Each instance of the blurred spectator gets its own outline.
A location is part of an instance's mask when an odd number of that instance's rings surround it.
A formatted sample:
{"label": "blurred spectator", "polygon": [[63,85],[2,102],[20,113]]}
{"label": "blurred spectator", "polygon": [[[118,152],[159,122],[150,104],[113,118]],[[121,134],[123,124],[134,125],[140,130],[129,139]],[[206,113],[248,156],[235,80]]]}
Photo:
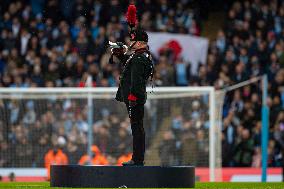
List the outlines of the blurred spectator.
{"label": "blurred spectator", "polygon": [[188,84],[188,82],[190,78],[190,65],[185,63],[182,59],[180,59],[176,61],[175,68],[175,85],[180,86],[187,86]]}
{"label": "blurred spectator", "polygon": [[15,148],[15,152],[16,164],[19,165],[21,166],[19,167],[31,167],[32,163],[32,146],[30,142],[28,141],[27,137],[23,136],[19,136],[17,140],[17,142]]}
{"label": "blurred spectator", "polygon": [[284,157],[283,159],[284,155],[284,111],[282,111],[278,116],[276,121],[274,129],[275,129],[274,132],[274,138],[275,138],[277,143],[280,147],[280,149],[282,157],[282,164],[283,172],[282,170],[283,176],[283,180],[284,178]]}
{"label": "blurred spectator", "polygon": [[32,124],[34,124],[36,120],[36,114],[34,110],[34,105],[33,101],[29,101],[28,103],[27,101],[26,107],[26,111],[25,111],[26,113],[24,114],[23,121],[24,125],[29,126]]}
{"label": "blurred spectator", "polygon": [[253,156],[252,167],[255,167],[260,168],[261,166],[261,159],[262,161],[261,156],[261,148],[260,147],[256,147],[255,150],[255,152]]}
{"label": "blurred spectator", "polygon": [[[196,154],[197,152],[197,157],[206,157],[209,152],[209,148],[207,144],[207,142],[204,137],[205,137],[204,131],[203,130],[199,130],[197,133],[196,141],[197,145],[197,146],[196,150],[197,148]],[[197,162],[196,165],[199,166],[205,166],[207,165],[202,158],[197,158]]]}
{"label": "blurred spectator", "polygon": [[16,177],[15,173],[13,172],[11,172],[8,177],[9,177],[9,181],[12,182],[14,182]]}
{"label": "blurred spectator", "polygon": [[112,145],[111,142],[111,137],[108,129],[104,126],[100,126],[96,132],[94,134],[94,139],[95,139],[94,143],[96,144],[98,148],[100,153],[105,153],[109,151],[110,151],[111,145]]}
{"label": "blurred spectator", "polygon": [[46,129],[42,124],[41,126],[41,122],[39,120],[29,129],[31,129],[30,134],[32,146],[33,154],[32,153],[33,165],[35,167],[44,167],[44,157],[46,153],[50,147],[49,142],[49,136]]}
{"label": "blurred spectator", "polygon": [[86,154],[81,157],[78,163],[78,164],[82,165],[86,165],[90,164],[95,165],[107,165],[108,163],[107,158],[103,155],[101,153],[99,149],[96,145],[93,145],[92,148],[92,157],[88,157],[90,156]]}
{"label": "blurred spectator", "polygon": [[[116,137],[112,137],[112,145],[110,151],[110,152],[114,152],[115,157],[116,156],[122,153],[123,154],[130,154],[128,153],[132,150],[131,143],[132,145],[131,137],[130,133],[126,129],[121,126],[119,129],[117,134]],[[117,152],[121,152],[119,153],[116,155]],[[117,132],[113,132],[111,133],[115,133]]]}
{"label": "blurred spectator", "polygon": [[47,169],[48,181],[50,178],[50,166],[53,165],[61,165],[68,164],[68,158],[66,154],[59,148],[56,146],[54,146],[53,149],[51,149],[46,153],[44,158],[45,162],[45,168]]}
{"label": "blurred spectator", "polygon": [[175,164],[176,158],[175,156],[176,142],[174,138],[173,133],[170,131],[168,131],[163,134],[163,139],[159,146],[159,154],[161,161],[161,166],[171,165]]}
{"label": "blurred spectator", "polygon": [[251,166],[252,160],[252,156],[254,152],[254,146],[253,141],[250,137],[250,134],[248,129],[244,129],[241,134],[241,140],[237,145],[235,151],[236,151],[235,154],[234,159],[236,166],[242,167],[246,167]]}
{"label": "blurred spectator", "polygon": [[12,154],[11,149],[10,147],[6,141],[2,141],[0,144],[0,166],[3,167],[9,167],[12,165],[11,152]]}
{"label": "blurred spectator", "polygon": [[78,145],[77,144],[73,142],[69,142],[67,145],[66,153],[68,158],[69,158],[69,164],[76,164],[80,161],[79,160],[82,155],[82,150],[80,150]]}

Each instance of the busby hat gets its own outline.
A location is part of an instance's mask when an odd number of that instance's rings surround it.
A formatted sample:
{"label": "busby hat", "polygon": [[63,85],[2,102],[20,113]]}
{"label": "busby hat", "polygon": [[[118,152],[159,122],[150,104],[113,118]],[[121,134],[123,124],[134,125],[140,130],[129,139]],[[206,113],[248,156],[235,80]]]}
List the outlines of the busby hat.
{"label": "busby hat", "polygon": [[126,15],[126,19],[128,24],[130,28],[129,36],[131,41],[141,41],[148,42],[148,34],[139,26],[137,26],[138,24],[136,13],[137,11],[136,6],[131,4],[131,5],[128,6],[128,9]]}

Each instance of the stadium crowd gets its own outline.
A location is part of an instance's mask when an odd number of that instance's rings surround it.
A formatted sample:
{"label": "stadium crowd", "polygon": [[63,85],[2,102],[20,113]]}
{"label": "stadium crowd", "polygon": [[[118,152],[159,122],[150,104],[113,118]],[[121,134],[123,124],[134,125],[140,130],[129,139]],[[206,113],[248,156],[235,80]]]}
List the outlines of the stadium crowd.
{"label": "stadium crowd", "polygon": [[[127,29],[123,14],[129,2],[116,0],[107,1],[93,0],[28,0],[24,1],[1,1],[0,12],[0,87],[83,87],[88,74],[92,75],[94,87],[99,86],[104,87],[117,86],[120,71],[117,66],[108,64],[110,53],[106,47],[108,40],[128,42]],[[184,75],[177,71],[177,64],[185,64],[189,70],[188,63],[179,58],[175,63],[167,52],[155,58],[155,85],[160,86],[182,86],[178,81],[185,79],[187,86],[200,86],[213,85],[217,90],[263,74],[268,74],[269,82],[269,96],[267,100],[270,112],[269,166],[280,166],[282,159],[281,151],[284,146],[284,0],[247,0],[234,2],[226,11],[225,27],[219,30],[215,40],[211,41],[208,53],[207,64],[199,66],[198,72],[194,74],[189,71]],[[71,102],[67,105],[60,104],[46,105],[46,111],[39,115],[34,103],[28,101],[20,105],[16,101],[0,102],[0,126],[0,166],[7,167],[44,166],[44,161],[48,162],[48,150],[58,151],[59,146],[68,158],[69,163],[83,162],[86,151],[86,115],[75,110],[76,117],[67,108],[78,109],[79,105]],[[222,154],[223,166],[250,166],[259,167],[261,160],[260,148],[261,126],[261,90],[258,82],[227,93],[224,105],[222,135]],[[191,5],[191,0],[172,1],[162,0],[153,1],[147,0],[137,0],[140,22],[146,30],[200,35],[202,31],[201,25],[202,21],[200,10]],[[172,129],[165,133],[159,147],[162,164],[177,164],[181,162],[179,153],[184,153],[180,148],[192,147],[198,149],[200,156],[207,153],[206,143],[208,137],[202,128],[206,128],[206,121],[201,123],[193,120],[200,117],[200,101],[194,101],[191,105],[197,109],[191,112],[190,117],[181,115],[172,120]],[[108,115],[105,121],[112,124],[94,128],[94,151],[99,149],[100,159],[103,163],[116,164],[119,157],[128,152],[130,136],[127,119]],[[118,146],[121,153],[113,156],[104,153]],[[115,141],[111,134],[117,132],[120,140]],[[196,141],[193,146],[184,145],[190,141]],[[203,166],[203,162],[195,162],[198,166]],[[119,131],[112,131],[114,127]]]}

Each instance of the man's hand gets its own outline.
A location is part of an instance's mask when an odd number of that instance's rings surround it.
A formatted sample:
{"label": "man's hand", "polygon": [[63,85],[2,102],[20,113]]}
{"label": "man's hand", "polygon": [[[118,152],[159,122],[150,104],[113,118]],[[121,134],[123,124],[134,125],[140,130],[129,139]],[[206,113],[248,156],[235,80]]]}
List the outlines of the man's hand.
{"label": "man's hand", "polygon": [[114,55],[121,55],[125,53],[127,49],[127,46],[125,45],[121,42],[114,43],[109,41],[109,45],[111,49],[111,53]]}
{"label": "man's hand", "polygon": [[129,106],[131,107],[135,107],[133,106],[137,105],[137,101],[136,103],[137,97],[136,96],[130,93],[128,96]]}

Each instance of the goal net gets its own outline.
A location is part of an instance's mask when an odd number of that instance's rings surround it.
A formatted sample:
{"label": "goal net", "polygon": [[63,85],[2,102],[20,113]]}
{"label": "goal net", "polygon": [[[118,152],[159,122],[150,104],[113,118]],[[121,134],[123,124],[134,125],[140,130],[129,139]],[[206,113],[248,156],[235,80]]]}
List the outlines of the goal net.
{"label": "goal net", "polygon": [[[61,150],[66,156],[69,164],[85,164],[118,165],[124,160],[128,160],[131,156],[132,146],[132,140],[128,117],[125,105],[114,100],[116,88],[43,88],[13,89],[1,88],[0,93],[0,131],[1,150],[6,152],[1,167],[44,167],[48,157],[47,153],[51,150]],[[161,87],[148,90],[148,99],[145,105],[144,127],[146,134],[146,152],[145,157],[146,165],[179,166],[191,165],[203,168],[212,181],[221,179],[221,132],[220,128],[224,93],[216,92],[213,87]]]}

